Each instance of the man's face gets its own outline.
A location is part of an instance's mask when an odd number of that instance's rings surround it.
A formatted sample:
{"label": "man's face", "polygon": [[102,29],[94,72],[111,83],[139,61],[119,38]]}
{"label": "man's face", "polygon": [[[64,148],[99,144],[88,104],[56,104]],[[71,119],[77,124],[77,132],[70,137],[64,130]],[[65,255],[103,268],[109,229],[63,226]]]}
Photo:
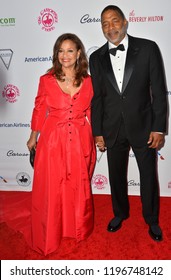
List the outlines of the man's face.
{"label": "man's face", "polygon": [[120,45],[119,44],[123,39],[125,36],[127,29],[127,20],[122,18],[120,14],[117,11],[109,10],[105,12],[104,12],[101,19],[101,22],[103,33],[107,40],[116,45]]}

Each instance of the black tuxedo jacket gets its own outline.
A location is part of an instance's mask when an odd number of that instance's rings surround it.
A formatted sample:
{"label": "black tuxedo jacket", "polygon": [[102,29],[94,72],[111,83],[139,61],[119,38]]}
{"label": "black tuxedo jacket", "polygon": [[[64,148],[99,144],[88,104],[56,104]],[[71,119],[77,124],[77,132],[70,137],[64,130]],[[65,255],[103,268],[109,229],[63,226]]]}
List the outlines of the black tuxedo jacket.
{"label": "black tuxedo jacket", "polygon": [[151,131],[160,132],[166,132],[166,127],[167,107],[165,79],[162,58],[158,47],[156,43],[146,39],[136,38],[128,35],[128,48],[126,60],[123,84],[122,91],[120,92],[113,72],[108,49],[108,43],[107,43],[91,54],[89,62],[94,91],[94,96],[92,102],[92,127],[94,136],[103,136],[108,147],[112,146],[116,138],[120,124],[121,119],[123,118],[127,135],[131,145],[144,145],[146,144]]}

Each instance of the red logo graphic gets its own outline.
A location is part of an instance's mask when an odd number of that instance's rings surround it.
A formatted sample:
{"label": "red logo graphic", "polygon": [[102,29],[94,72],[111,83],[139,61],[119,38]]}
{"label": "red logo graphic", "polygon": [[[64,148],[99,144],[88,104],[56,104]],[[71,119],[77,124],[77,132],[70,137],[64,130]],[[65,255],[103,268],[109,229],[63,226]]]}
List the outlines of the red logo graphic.
{"label": "red logo graphic", "polygon": [[44,10],[40,12],[40,16],[38,18],[38,24],[41,25],[42,25],[42,30],[49,32],[54,30],[55,29],[55,25],[58,21],[58,17],[56,12],[53,10],[49,8],[45,8]]}
{"label": "red logo graphic", "polygon": [[6,100],[7,101],[11,103],[13,103],[17,101],[17,96],[21,95],[19,94],[19,90],[16,86],[9,84],[8,84],[4,89],[2,93],[2,95]]}
{"label": "red logo graphic", "polygon": [[98,189],[99,190],[104,189],[108,183],[108,181],[106,177],[100,174],[98,174],[94,176],[93,175],[92,182],[93,187]]}

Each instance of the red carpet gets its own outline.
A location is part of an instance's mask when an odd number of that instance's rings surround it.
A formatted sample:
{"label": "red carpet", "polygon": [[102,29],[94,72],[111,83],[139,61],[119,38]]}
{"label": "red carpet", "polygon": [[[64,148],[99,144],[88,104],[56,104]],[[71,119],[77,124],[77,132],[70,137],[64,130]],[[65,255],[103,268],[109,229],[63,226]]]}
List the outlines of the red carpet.
{"label": "red carpet", "polygon": [[9,210],[6,214],[6,219],[10,219],[11,213],[16,217],[14,222],[9,220],[8,224],[9,227],[3,222],[2,209],[1,209],[0,240],[0,256],[1,260],[83,260],[171,260],[171,198],[167,197],[161,197],[160,201],[160,226],[162,227],[164,240],[158,243],[151,239],[148,234],[148,228],[143,219],[141,213],[141,206],[140,197],[136,196],[129,196],[130,202],[130,218],[125,221],[119,231],[114,233],[108,233],[106,230],[107,224],[112,217],[112,213],[110,195],[94,195],[95,215],[95,222],[94,231],[88,239],[80,243],[76,243],[75,240],[67,238],[63,240],[59,249],[57,252],[52,253],[45,257],[31,250],[25,241],[21,233],[12,230],[18,222],[17,217],[18,212],[23,213],[23,217],[27,216],[27,210],[30,203],[31,193],[23,192],[0,192],[1,207],[2,208],[2,201],[6,202],[5,208]]}

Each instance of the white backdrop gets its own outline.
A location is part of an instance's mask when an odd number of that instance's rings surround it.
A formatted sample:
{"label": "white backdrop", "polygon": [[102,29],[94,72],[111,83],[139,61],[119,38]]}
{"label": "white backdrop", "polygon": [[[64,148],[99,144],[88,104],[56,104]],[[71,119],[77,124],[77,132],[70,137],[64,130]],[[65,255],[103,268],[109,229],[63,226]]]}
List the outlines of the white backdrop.
{"label": "white backdrop", "polygon": [[[171,75],[171,63],[170,54],[171,38],[170,34],[171,20],[170,14],[171,6],[170,0],[145,0],[141,1],[133,0],[118,0],[114,1],[98,0],[85,1],[79,0],[41,0],[1,0],[0,19],[0,190],[14,191],[30,191],[32,187],[32,182],[33,170],[29,163],[29,155],[26,145],[30,132],[30,123],[34,100],[36,94],[40,75],[44,74],[51,65],[52,52],[53,46],[58,36],[65,32],[75,33],[80,37],[84,44],[88,55],[105,42],[101,29],[100,20],[100,14],[103,8],[110,4],[118,5],[124,12],[129,22],[128,33],[133,36],[148,38],[155,41],[159,46],[162,53],[165,66],[168,91],[168,102],[170,101]],[[170,144],[171,136],[167,134],[165,146],[158,152],[158,164],[161,196],[171,196],[171,169]],[[93,193],[101,194],[110,193],[106,158],[106,154],[97,152],[97,162],[92,182],[92,187]],[[128,175],[129,185],[129,194],[139,195],[139,175],[134,155],[131,150],[130,155]]]}

